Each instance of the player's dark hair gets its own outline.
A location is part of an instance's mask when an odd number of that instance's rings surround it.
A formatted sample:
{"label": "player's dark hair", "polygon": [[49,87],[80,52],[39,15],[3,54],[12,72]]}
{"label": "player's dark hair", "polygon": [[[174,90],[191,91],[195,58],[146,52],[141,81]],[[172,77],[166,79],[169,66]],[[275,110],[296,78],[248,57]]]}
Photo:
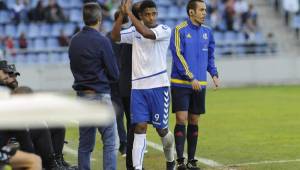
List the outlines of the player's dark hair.
{"label": "player's dark hair", "polygon": [[142,1],[140,7],[140,12],[145,12],[143,11],[147,8],[157,8],[157,7],[155,3],[156,2],[154,2],[151,0],[144,0],[146,1]]}
{"label": "player's dark hair", "polygon": [[140,20],[139,14],[140,12],[140,2],[136,2],[138,3],[134,3],[132,7],[132,12],[135,17]]}
{"label": "player's dark hair", "polygon": [[189,1],[186,8],[187,12],[187,15],[190,16],[189,11],[189,10],[193,9],[191,10],[196,10],[197,4],[197,2],[205,3],[204,0],[189,0]]}
{"label": "player's dark hair", "polygon": [[96,25],[99,22],[97,21],[101,21],[102,17],[101,10],[101,8],[98,3],[90,2],[92,3],[85,3],[83,9],[83,20],[85,24],[85,25],[90,26]]}

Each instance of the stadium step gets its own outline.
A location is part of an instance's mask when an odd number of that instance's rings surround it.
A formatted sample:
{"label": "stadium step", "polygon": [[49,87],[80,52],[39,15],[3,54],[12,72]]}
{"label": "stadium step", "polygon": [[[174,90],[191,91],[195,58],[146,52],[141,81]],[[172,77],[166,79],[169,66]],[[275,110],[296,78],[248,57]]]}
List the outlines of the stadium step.
{"label": "stadium step", "polygon": [[252,1],[254,4],[255,8],[259,15],[258,18],[259,25],[261,26],[261,31],[262,31],[264,35],[266,35],[271,32],[273,32],[274,37],[274,41],[278,44],[278,51],[279,56],[286,56],[284,57],[290,56],[292,57],[299,56],[300,52],[300,41],[295,38],[295,31],[291,27],[284,24],[284,19],[282,14],[277,13],[274,9],[274,8],[270,3],[270,1]]}

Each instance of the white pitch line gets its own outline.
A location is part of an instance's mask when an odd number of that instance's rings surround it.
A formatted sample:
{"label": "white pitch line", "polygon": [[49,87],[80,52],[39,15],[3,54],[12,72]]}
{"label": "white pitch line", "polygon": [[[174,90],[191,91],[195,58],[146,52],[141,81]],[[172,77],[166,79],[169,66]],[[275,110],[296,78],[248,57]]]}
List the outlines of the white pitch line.
{"label": "white pitch line", "polygon": [[256,162],[242,163],[236,164],[226,165],[227,167],[234,166],[242,166],[255,165],[266,164],[281,163],[297,162],[300,162],[300,159],[296,159],[294,160],[285,160],[269,161],[262,161]]}
{"label": "white pitch line", "polygon": [[[200,162],[211,167],[223,167],[224,165],[215,161],[209,159],[196,157],[194,158],[196,159]],[[163,147],[160,145],[156,143],[149,141],[147,141],[147,145],[151,147],[156,150],[163,152]],[[186,153],[184,156],[186,157]]]}
{"label": "white pitch line", "polygon": [[[65,145],[63,150],[67,153],[72,155],[76,157],[78,157],[78,152],[75,150],[67,146],[66,147]],[[92,158],[91,161],[96,161],[96,159]]]}

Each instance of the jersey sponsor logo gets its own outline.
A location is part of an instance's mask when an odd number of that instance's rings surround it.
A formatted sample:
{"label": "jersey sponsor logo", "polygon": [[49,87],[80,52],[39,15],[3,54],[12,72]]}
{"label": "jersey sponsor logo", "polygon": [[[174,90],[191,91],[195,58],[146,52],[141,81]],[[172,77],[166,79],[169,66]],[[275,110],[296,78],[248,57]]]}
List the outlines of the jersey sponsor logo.
{"label": "jersey sponsor logo", "polygon": [[141,40],[143,38],[140,36],[136,36],[136,38]]}
{"label": "jersey sponsor logo", "polygon": [[191,34],[189,32],[186,37],[188,38],[192,38]]}
{"label": "jersey sponsor logo", "polygon": [[204,33],[203,35],[203,39],[206,40],[208,39],[208,37],[207,33]]}

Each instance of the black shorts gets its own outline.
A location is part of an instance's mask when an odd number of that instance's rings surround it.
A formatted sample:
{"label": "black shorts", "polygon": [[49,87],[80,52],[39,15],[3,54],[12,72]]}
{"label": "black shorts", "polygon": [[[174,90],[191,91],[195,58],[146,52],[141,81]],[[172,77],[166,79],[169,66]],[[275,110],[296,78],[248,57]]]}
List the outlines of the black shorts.
{"label": "black shorts", "polygon": [[179,111],[188,111],[189,113],[196,114],[200,115],[205,113],[205,102],[206,90],[204,87],[201,91],[197,92],[190,88],[178,87],[174,87],[174,85],[171,89],[172,101],[172,112],[175,113]]}

